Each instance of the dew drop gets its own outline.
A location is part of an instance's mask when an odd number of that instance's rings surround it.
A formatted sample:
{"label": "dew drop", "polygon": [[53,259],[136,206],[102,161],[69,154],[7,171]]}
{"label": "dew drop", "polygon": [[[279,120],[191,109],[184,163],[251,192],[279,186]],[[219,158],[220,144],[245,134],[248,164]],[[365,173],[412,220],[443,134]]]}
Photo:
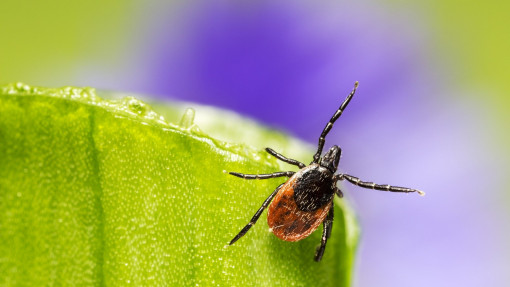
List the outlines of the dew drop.
{"label": "dew drop", "polygon": [[195,112],[193,109],[189,108],[187,108],[184,113],[179,123],[179,126],[184,127],[182,128],[188,129],[194,124]]}
{"label": "dew drop", "polygon": [[147,111],[147,105],[144,103],[134,98],[126,98],[129,111],[135,114],[143,116]]}

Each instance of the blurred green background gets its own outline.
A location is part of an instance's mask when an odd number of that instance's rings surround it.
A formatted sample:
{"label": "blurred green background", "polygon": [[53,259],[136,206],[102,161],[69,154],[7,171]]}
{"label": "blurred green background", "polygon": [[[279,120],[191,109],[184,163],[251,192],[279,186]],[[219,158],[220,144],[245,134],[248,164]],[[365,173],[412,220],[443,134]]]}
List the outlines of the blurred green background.
{"label": "blurred green background", "polygon": [[[503,1],[359,1],[355,3],[326,1],[275,1],[273,5],[266,1],[243,5],[228,1],[218,5],[200,1],[94,1],[80,2],[58,1],[0,1],[0,84],[20,81],[28,84],[53,87],[71,85],[144,94],[214,105],[235,110],[313,143],[329,115],[299,122],[289,110],[260,112],[262,106],[249,110],[261,101],[280,100],[303,114],[313,107],[313,115],[336,104],[357,79],[367,91],[349,107],[357,117],[346,114],[343,118],[347,124],[330,136],[344,148],[343,168],[365,179],[415,187],[427,191],[427,198],[422,202],[377,194],[355,195],[363,232],[356,286],[502,286],[510,280],[510,251],[508,244],[510,237],[507,178],[510,171],[509,95],[510,91],[510,3]],[[248,80],[228,71],[224,63],[232,64],[254,65]],[[357,48],[340,52],[348,56],[342,61],[323,68],[327,64],[342,58],[327,48],[348,47],[352,44]],[[279,72],[253,83],[254,91],[244,90],[263,69]],[[262,51],[257,61],[249,62],[241,50]],[[301,80],[312,76],[331,80],[300,86]],[[301,69],[311,72],[287,80],[278,77],[283,73],[291,74]],[[263,96],[269,91],[278,91],[280,98]],[[330,73],[343,65],[347,68],[341,73]],[[304,66],[301,59],[315,59]],[[251,44],[241,48],[235,45],[244,42]],[[298,85],[295,91],[281,88]],[[337,34],[348,35],[334,42]],[[255,35],[252,42],[245,40],[250,35]],[[308,48],[308,42],[318,44]],[[330,87],[318,91],[315,87]],[[314,58],[314,54],[327,56]]]}

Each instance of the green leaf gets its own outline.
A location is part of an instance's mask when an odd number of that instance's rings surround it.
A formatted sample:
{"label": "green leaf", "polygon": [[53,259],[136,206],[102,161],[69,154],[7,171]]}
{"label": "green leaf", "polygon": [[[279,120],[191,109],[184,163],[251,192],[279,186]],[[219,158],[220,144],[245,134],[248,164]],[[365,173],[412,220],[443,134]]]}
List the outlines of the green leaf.
{"label": "green leaf", "polygon": [[[158,114],[146,104],[136,99],[104,100],[95,95],[95,90],[68,87],[59,89],[34,88],[21,84],[0,87],[0,286],[90,285],[259,286],[346,286],[350,284],[358,232],[353,213],[344,200],[336,200],[333,233],[321,263],[313,262],[313,256],[321,236],[321,228],[305,240],[293,243],[281,241],[268,231],[265,213],[247,235],[231,246],[226,247],[227,243],[247,222],[266,198],[282,180],[247,181],[224,174],[224,170],[252,173],[268,173],[280,170],[292,170],[291,166],[279,163],[262,150],[266,144],[291,157],[309,161],[313,152],[308,146],[228,112],[198,106],[197,121],[203,123],[205,130],[222,141],[209,136],[194,123],[192,110],[188,110],[182,120],[178,115],[183,113],[182,105],[157,104]],[[180,122],[182,126],[167,123],[160,114],[174,122]]]}

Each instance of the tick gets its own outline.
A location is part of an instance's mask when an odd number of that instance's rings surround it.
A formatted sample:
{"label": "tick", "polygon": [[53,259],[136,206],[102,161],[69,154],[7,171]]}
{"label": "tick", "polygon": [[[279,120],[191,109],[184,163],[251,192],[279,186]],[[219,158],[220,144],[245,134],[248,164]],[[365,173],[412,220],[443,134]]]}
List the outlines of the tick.
{"label": "tick", "polygon": [[338,181],[346,180],[353,184],[364,188],[394,192],[402,192],[406,193],[415,192],[424,195],[422,191],[414,189],[362,181],[357,177],[340,173],[336,174],[341,154],[340,146],[334,145],[321,157],[326,137],[335,122],[341,115],[354,95],[358,86],[356,81],[354,88],[334,114],[323,130],[318,141],[318,147],[311,163],[306,165],[296,160],[285,157],[270,148],[266,148],[267,153],[288,164],[299,166],[300,170],[296,172],[290,171],[267,174],[245,174],[234,172],[229,172],[231,175],[245,179],[266,179],[280,177],[288,177],[287,181],[278,186],[263,203],[247,225],[228,243],[233,244],[248,232],[251,227],[255,224],[265,209],[269,206],[267,220],[271,231],[279,238],[285,241],[298,241],[307,237],[318,228],[321,223],[323,224],[323,231],[320,245],[317,247],[314,259],[318,262],[322,259],[326,246],[327,241],[331,233],[334,213],[333,202],[334,194],[343,198],[343,193],[337,186]]}

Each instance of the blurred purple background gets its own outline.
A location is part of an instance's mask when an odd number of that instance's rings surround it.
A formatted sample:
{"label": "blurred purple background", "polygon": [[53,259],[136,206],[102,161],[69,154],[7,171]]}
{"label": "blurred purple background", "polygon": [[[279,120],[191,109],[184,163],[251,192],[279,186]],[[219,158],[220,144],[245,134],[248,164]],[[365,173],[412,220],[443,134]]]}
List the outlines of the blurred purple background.
{"label": "blurred purple background", "polygon": [[[362,227],[362,242],[360,247],[357,286],[496,286],[508,278],[508,257],[501,255],[510,241],[509,230],[497,227],[507,225],[504,209],[492,208],[500,204],[498,197],[486,195],[501,189],[502,174],[494,166],[503,164],[491,153],[486,152],[491,135],[484,127],[484,110],[477,107],[448,102],[445,94],[467,92],[452,87],[447,81],[448,67],[431,65],[428,32],[421,27],[419,22],[381,12],[380,8],[361,4],[315,5],[263,1],[255,3],[204,3],[184,9],[176,27],[173,22],[162,23],[149,41],[148,78],[153,82],[148,92],[230,109],[287,131],[314,144],[326,122],[352,88],[354,81],[361,81],[358,93],[328,139],[326,147],[336,143],[344,149],[341,170],[370,181],[415,187],[428,191],[425,198],[369,191],[350,186],[346,187],[357,206]],[[174,37],[164,37],[169,30]]]}
{"label": "blurred purple background", "polygon": [[352,88],[355,81],[361,82],[357,94],[327,139],[326,149],[335,143],[344,149],[340,169],[365,180],[417,188],[427,191],[426,197],[372,191],[346,185],[344,189],[356,206],[362,228],[362,238],[357,265],[356,286],[503,286],[510,278],[509,226],[505,177],[510,169],[507,160],[494,140],[497,131],[490,119],[492,109],[480,99],[487,88],[470,86],[458,81],[459,67],[453,66],[448,55],[437,46],[437,29],[418,7],[368,1],[349,3],[291,1],[221,2],[194,1],[187,4],[183,2],[135,4],[123,32],[127,35],[118,49],[100,56],[77,58],[72,75],[57,78],[41,72],[40,78],[28,84],[59,85],[84,85],[98,88],[151,94],[161,98],[184,100],[230,109],[314,144],[325,124]]}

